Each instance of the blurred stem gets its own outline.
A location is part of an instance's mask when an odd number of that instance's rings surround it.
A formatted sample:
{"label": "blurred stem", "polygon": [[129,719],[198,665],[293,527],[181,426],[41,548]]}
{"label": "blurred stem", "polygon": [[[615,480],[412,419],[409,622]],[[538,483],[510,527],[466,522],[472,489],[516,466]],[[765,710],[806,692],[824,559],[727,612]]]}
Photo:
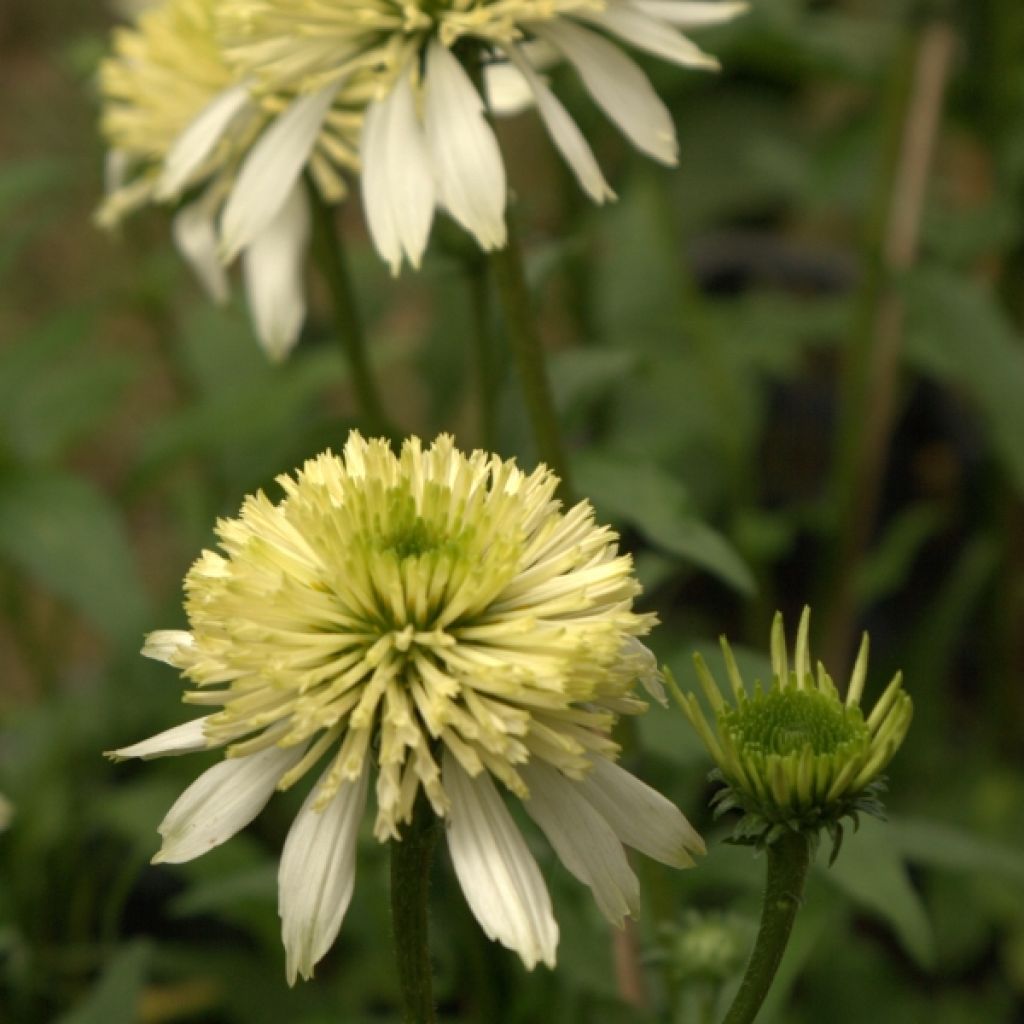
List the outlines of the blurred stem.
{"label": "blurred stem", "polygon": [[345,353],[352,378],[361,416],[372,433],[387,436],[395,435],[386,414],[367,357],[365,336],[352,283],[341,235],[332,208],[325,202],[312,182],[306,182],[313,218],[313,250],[331,297],[334,327]]}
{"label": "blurred stem", "polygon": [[810,841],[798,832],[786,831],[779,840],[768,847],[766,854],[766,882],[760,924],[754,947],[737,995],[722,1024],[749,1024],[754,1021],[769,991],[786,948],[801,901],[811,858]]}
{"label": "blurred stem", "polygon": [[497,419],[498,379],[496,352],[491,320],[491,295],[486,263],[478,257],[463,259],[462,264],[470,301],[472,321],[472,339],[474,347],[474,368],[476,375],[480,441],[482,447],[490,452],[496,449]]}
{"label": "blurred stem", "polygon": [[490,252],[487,256],[502,312],[508,339],[514,355],[531,426],[540,458],[561,480],[559,492],[565,501],[572,492],[568,462],[561,434],[546,366],[544,350],[538,330],[526,281],[521,248],[511,214],[508,218],[508,242],[504,248]]}
{"label": "blurred stem", "polygon": [[873,214],[866,239],[868,269],[858,303],[857,321],[845,368],[833,497],[838,518],[825,636],[825,663],[839,666],[848,660],[857,614],[856,573],[866,551],[876,519],[895,421],[904,333],[904,308],[898,282],[916,263],[927,188],[956,42],[953,28],[937,21],[925,27],[896,67],[889,93],[888,138],[875,194]]}
{"label": "blurred stem", "polygon": [[430,868],[437,830],[436,819],[422,791],[417,799],[412,819],[399,841],[390,842],[391,910],[399,985],[402,1003],[404,1024],[434,1024],[435,1018],[429,945],[428,901]]}

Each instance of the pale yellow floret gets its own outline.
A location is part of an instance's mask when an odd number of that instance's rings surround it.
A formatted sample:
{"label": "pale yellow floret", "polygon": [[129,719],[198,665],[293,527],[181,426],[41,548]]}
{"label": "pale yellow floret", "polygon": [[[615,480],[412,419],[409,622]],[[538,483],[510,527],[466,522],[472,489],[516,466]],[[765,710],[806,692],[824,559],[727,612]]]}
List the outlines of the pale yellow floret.
{"label": "pale yellow floret", "polygon": [[186,700],[221,707],[205,723],[209,741],[230,743],[227,756],[241,756],[274,746],[307,748],[278,784],[288,789],[324,758],[330,758],[316,801],[326,807],[343,782],[358,779],[368,757],[377,764],[375,836],[397,838],[421,788],[439,816],[451,806],[437,767],[445,747],[472,777],[486,771],[524,799],[530,793],[517,767],[537,758],[575,779],[586,777],[594,758],[616,758],[619,748],[608,735],[618,713],[638,713],[647,706],[633,695],[634,682],[650,672],[651,655],[634,639],[649,632],[655,617],[631,610],[638,588],[629,557],[618,556],[613,531],[594,525],[592,508],[584,503],[563,513],[555,496],[556,478],[543,467],[529,474],[482,451],[463,456],[445,436],[426,449],[414,438],[396,456],[384,441],[366,441],[354,433],[340,458],[327,453],[278,481],[286,496],[276,505],[262,492],[246,500],[238,517],[217,523],[220,553],[203,552],[185,579],[191,643],[174,648],[175,663],[197,687]]}

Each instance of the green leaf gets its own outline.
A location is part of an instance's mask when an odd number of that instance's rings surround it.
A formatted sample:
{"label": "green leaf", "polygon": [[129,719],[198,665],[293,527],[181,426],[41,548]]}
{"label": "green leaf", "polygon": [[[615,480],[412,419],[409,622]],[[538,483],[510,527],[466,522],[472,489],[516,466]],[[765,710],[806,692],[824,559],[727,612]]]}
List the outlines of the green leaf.
{"label": "green leaf", "polygon": [[994,447],[1019,494],[1024,495],[1024,401],[1024,344],[994,294],[966,277],[931,268],[913,275],[906,283],[908,357],[921,369],[939,378],[971,399],[988,425]]}
{"label": "green leaf", "polygon": [[994,874],[1020,885],[1024,885],[1024,859],[1019,850],[987,839],[947,823],[913,818],[900,818],[889,821],[889,829],[893,843],[907,860],[931,867],[982,874]]}
{"label": "green leaf", "polygon": [[574,462],[573,468],[576,487],[591,499],[601,515],[632,525],[653,544],[710,572],[740,592],[750,595],[756,587],[749,569],[730,543],[717,531],[705,523],[694,513],[685,486],[652,463],[618,460],[598,455],[584,455]]}
{"label": "green leaf", "polygon": [[111,638],[122,639],[136,634],[150,604],[138,576],[120,513],[104,493],[84,479],[58,472],[17,472],[0,476],[0,556],[22,570],[45,589],[68,601],[75,609]]}
{"label": "green leaf", "polygon": [[828,879],[861,907],[890,926],[906,950],[921,967],[928,968],[934,963],[934,938],[931,925],[920,896],[911,883],[900,849],[885,823],[862,817],[859,830],[855,833],[849,830],[838,858],[830,868],[824,867],[832,848],[829,843],[823,843],[819,851],[818,865]]}
{"label": "green leaf", "polygon": [[75,1009],[59,1018],[58,1024],[137,1024],[139,1004],[151,955],[149,944],[141,940],[122,947],[109,961],[99,979],[80,1004]]}
{"label": "green leaf", "polygon": [[888,526],[880,541],[861,565],[857,574],[856,585],[858,596],[862,606],[866,607],[898,590],[908,578],[912,564],[924,545],[936,534],[943,524],[943,517],[939,509],[931,505],[919,503],[902,510]]}

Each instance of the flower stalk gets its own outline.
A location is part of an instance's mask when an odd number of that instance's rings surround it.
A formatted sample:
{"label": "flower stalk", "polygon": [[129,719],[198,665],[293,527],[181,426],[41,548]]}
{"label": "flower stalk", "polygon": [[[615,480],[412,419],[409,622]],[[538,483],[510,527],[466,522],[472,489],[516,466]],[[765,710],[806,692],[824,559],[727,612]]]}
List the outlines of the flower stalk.
{"label": "flower stalk", "polygon": [[313,215],[313,245],[315,256],[331,297],[334,328],[345,353],[352,378],[361,416],[372,434],[396,436],[390,424],[371,371],[367,354],[365,337],[341,236],[337,228],[333,211],[323,200],[313,182],[308,182],[307,190]]}
{"label": "flower stalk", "polygon": [[540,457],[561,480],[560,493],[564,500],[572,493],[567,457],[558,421],[543,348],[526,282],[522,253],[517,233],[510,217],[507,246],[487,254],[503,316],[507,337],[515,359],[528,415]]}
{"label": "flower stalk", "polygon": [[769,991],[786,948],[800,905],[811,858],[812,840],[798,832],[788,831],[767,848],[765,888],[759,929],[753,950],[736,997],[722,1024],[749,1024],[754,1021]]}
{"label": "flower stalk", "polygon": [[429,943],[428,903],[430,870],[437,833],[437,822],[426,800],[422,796],[418,799],[411,823],[403,830],[401,840],[391,844],[390,873],[390,896],[396,960],[404,1024],[434,1024],[435,1016]]}

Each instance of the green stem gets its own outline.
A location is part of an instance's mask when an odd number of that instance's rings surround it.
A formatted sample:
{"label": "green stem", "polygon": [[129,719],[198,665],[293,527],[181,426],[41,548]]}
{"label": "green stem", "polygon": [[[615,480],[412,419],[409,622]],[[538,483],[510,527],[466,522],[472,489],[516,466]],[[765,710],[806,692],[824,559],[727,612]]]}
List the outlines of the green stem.
{"label": "green stem", "polygon": [[313,214],[313,250],[331,297],[335,330],[345,352],[360,408],[360,413],[371,433],[390,436],[394,435],[370,369],[366,348],[366,342],[340,232],[337,229],[333,210],[323,199],[314,185],[310,182],[307,189]]}
{"label": "green stem", "polygon": [[417,802],[412,821],[403,833],[401,840],[390,844],[391,909],[396,959],[403,1011],[403,1024],[435,1024],[435,1017],[429,944],[428,901],[430,868],[437,830],[435,817],[422,793]]}
{"label": "green stem", "polygon": [[749,1024],[754,1021],[770,988],[786,947],[799,907],[810,863],[811,852],[809,840],[799,833],[787,831],[778,841],[767,848],[766,880],[760,925],[754,948],[736,997],[722,1024]]}
{"label": "green stem", "polygon": [[485,263],[477,258],[463,261],[464,273],[469,294],[472,319],[472,337],[474,348],[474,365],[477,381],[477,400],[481,446],[490,452],[496,449],[498,375],[496,354],[491,326],[491,303],[490,286]]}
{"label": "green stem", "polygon": [[520,244],[510,215],[508,226],[508,242],[505,248],[489,252],[488,258],[502,311],[507,335],[517,366],[529,418],[540,458],[561,478],[560,494],[565,499],[571,492],[568,462],[561,434],[546,366],[544,351],[537,326],[526,281]]}

